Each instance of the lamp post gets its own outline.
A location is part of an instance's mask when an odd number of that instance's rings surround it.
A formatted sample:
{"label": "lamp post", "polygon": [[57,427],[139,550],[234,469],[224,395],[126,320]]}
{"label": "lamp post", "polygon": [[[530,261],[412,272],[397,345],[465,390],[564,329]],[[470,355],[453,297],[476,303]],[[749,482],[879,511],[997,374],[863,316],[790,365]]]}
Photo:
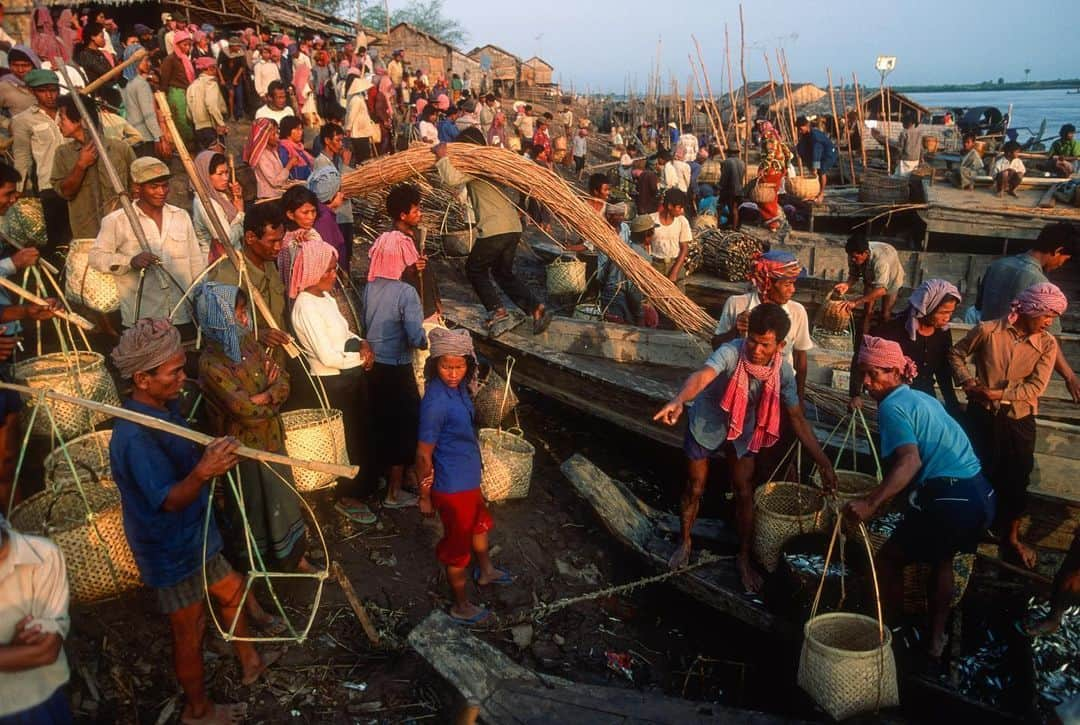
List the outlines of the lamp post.
{"label": "lamp post", "polygon": [[891,105],[885,82],[887,75],[895,69],[897,57],[880,55],[876,57],[875,67],[880,73],[880,94],[885,123],[885,153],[887,168],[891,174],[892,169],[890,143],[891,138],[890,131],[890,125]]}

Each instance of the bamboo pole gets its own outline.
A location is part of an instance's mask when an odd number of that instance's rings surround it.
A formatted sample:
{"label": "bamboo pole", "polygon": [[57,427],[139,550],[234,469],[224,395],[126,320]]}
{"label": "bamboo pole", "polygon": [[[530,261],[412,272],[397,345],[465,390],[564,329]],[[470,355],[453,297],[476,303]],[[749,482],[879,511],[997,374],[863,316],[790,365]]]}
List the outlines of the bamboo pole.
{"label": "bamboo pole", "polygon": [[[49,306],[49,301],[35,294],[12,282],[7,278],[0,276],[0,286],[18,296],[34,304],[42,306]],[[53,311],[54,315],[77,326],[86,331],[91,331],[95,328],[94,324],[82,316],[72,312],[55,309]]]}
{"label": "bamboo pole", "polygon": [[124,69],[141,61],[147,54],[147,50],[143,49],[138,51],[129,58],[121,63],[116,65],[93,81],[89,83],[83,88],[79,89],[79,93],[83,95],[89,95],[101,87],[107,84],[123,72]]}
{"label": "bamboo pole", "polygon": [[[11,390],[33,398],[41,397],[78,406],[113,417],[120,418],[150,428],[175,435],[201,445],[207,445],[216,439],[215,437],[147,415],[124,408],[85,399],[50,390],[33,388],[12,383],[0,382],[0,389]],[[273,463],[325,473],[344,478],[353,478],[359,471],[359,466],[294,458],[241,445],[235,453],[241,457],[268,463]]]}
{"label": "bamboo pole", "polygon": [[743,99],[746,121],[748,125],[746,133],[743,140],[743,153],[744,165],[749,157],[749,140],[751,136],[749,125],[751,121],[748,88],[748,84],[745,67],[745,27],[743,9],[741,2],[739,8],[740,30],[740,64],[741,76],[743,87]]}
{"label": "bamboo pole", "polygon": [[[269,307],[259,291],[250,284],[250,279],[246,274],[246,264],[241,253],[233,248],[223,224],[210,201],[209,192],[205,187],[195,168],[191,158],[176,127],[165,95],[160,91],[155,94],[155,100],[161,112],[167,129],[174,141],[180,158],[191,183],[202,204],[204,211],[211,224],[224,252],[237,271],[241,282],[248,280],[246,289],[250,298],[267,325],[272,329],[281,330],[274,318]],[[295,358],[299,355],[299,349],[290,341],[284,348],[290,357]]]}
{"label": "bamboo pole", "polygon": [[[763,55],[768,73],[770,85],[770,91],[771,105],[777,108],[777,121],[780,122],[784,117],[784,113],[786,106],[782,106],[778,104],[778,100],[775,91],[775,82],[771,67],[770,59],[767,52],[763,50]],[[787,131],[786,124],[780,123],[781,129],[785,132]]]}
{"label": "bamboo pole", "polygon": [[886,88],[884,82],[884,73],[881,77],[879,95],[884,118],[884,142],[887,173],[892,174],[891,153],[891,134],[890,113],[891,109],[886,94]]}
{"label": "bamboo pole", "polygon": [[[794,105],[792,100],[787,68],[786,55],[782,49],[777,49],[777,59],[785,94],[785,98],[784,103],[788,110],[789,132],[794,144],[797,144],[797,130],[795,124],[795,115]],[[802,159],[797,152],[797,149],[794,145],[791,150],[798,167],[800,177],[803,173]]]}
{"label": "bamboo pole", "polygon": [[[0,240],[18,250],[22,250],[26,248],[26,246],[16,241],[4,233],[0,232]],[[55,275],[59,275],[60,272],[57,268],[42,257],[39,256],[38,263],[45,269]]]}
{"label": "bamboo pole", "polygon": [[[735,133],[736,141],[736,145],[741,148],[743,147],[742,136],[738,119],[738,108],[734,88],[734,79],[732,70],[728,28],[725,22],[724,35],[725,33],[725,49],[726,63],[729,89],[729,100],[731,107],[731,118]],[[743,155],[744,164],[748,166],[749,160],[745,154]]]}
{"label": "bamboo pole", "polygon": [[[839,149],[840,133],[839,119],[837,115],[837,109],[831,73],[831,69],[827,66],[827,73],[828,87],[834,123],[834,128],[836,135],[837,148]],[[837,164],[840,170],[841,182],[843,182],[843,164],[841,162]],[[849,155],[850,157],[850,148]]]}
{"label": "bamboo pole", "polygon": [[344,572],[339,562],[335,559],[330,566],[332,576],[337,580],[347,600],[358,619],[366,636],[372,645],[376,647],[380,647],[380,638],[368,615],[364,606],[357,596],[351,582]]}
{"label": "bamboo pole", "polygon": [[848,160],[852,183],[853,185],[857,185],[857,178],[855,170],[854,153],[852,146],[852,139],[846,104],[846,96],[845,83],[842,76],[840,80],[841,90],[841,96],[845,114],[844,119],[844,129],[848,150]]}
{"label": "bamboo pole", "polygon": [[856,111],[860,126],[859,131],[861,156],[864,172],[867,167],[867,161],[866,146],[864,134],[865,128],[865,122],[858,79],[854,71],[852,74]]}
{"label": "bamboo pole", "polygon": [[[702,91],[701,83],[692,57],[688,54],[688,60],[693,71],[693,79],[698,91],[703,97],[703,107],[710,126],[710,130],[713,137],[718,140],[722,137],[721,133],[713,113],[713,108],[708,97],[705,97]],[[724,144],[726,147],[726,138]]]}
{"label": "bamboo pole", "polygon": [[700,47],[696,37],[692,35],[693,42],[694,42],[699,64],[701,66],[702,76],[709,101],[711,105],[716,118],[719,131],[719,138],[722,142],[726,150],[728,143],[723,121],[722,114],[716,102],[716,98],[711,87],[711,83],[707,68],[704,62]]}

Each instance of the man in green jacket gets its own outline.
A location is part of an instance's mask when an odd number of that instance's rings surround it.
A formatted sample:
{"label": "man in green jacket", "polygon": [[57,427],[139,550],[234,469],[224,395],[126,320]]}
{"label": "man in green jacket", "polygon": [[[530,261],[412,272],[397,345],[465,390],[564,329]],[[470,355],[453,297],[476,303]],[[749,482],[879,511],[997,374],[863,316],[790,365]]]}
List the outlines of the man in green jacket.
{"label": "man in green jacket", "polygon": [[1056,176],[1066,178],[1071,177],[1075,171],[1080,154],[1080,141],[1075,138],[1076,130],[1074,124],[1064,124],[1059,131],[1059,139],[1052,144],[1049,153],[1049,166],[1048,170]]}

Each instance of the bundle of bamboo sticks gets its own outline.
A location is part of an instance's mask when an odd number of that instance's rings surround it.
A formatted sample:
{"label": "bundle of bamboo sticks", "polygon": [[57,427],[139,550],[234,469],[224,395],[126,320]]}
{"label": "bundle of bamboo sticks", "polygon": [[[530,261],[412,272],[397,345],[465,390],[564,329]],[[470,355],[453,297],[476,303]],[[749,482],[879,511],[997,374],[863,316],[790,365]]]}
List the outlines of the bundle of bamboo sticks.
{"label": "bundle of bamboo sticks", "polygon": [[[436,242],[444,233],[462,231],[468,228],[468,211],[455,194],[438,185],[437,179],[421,176],[413,181],[421,191],[422,226],[429,231],[429,241]],[[392,221],[386,213],[386,200],[390,187],[384,186],[356,199],[353,203],[355,231],[357,235],[370,241],[392,227]]]}
{"label": "bundle of bamboo sticks", "polygon": [[[554,173],[509,150],[466,144],[449,144],[450,162],[461,172],[508,186],[526,194],[545,206],[569,229],[591,242],[614,262],[641,290],[646,297],[681,329],[706,339],[711,337],[716,323],[701,308],[690,300],[667,278],[661,274],[623,242],[603,217],[592,210],[578,194]],[[346,196],[356,197],[421,175],[433,169],[436,159],[429,148],[417,148],[373,160],[343,177],[341,189]]]}

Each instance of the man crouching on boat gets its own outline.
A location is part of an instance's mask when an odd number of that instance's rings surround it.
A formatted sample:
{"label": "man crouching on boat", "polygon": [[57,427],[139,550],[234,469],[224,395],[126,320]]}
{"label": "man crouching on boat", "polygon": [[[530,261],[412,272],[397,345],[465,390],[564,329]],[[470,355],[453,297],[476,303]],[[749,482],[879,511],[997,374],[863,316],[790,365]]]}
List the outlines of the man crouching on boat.
{"label": "man crouching on boat", "polygon": [[905,517],[875,557],[886,615],[898,610],[903,597],[903,568],[911,562],[923,562],[931,566],[927,590],[931,634],[928,650],[929,657],[939,659],[945,644],[945,628],[953,592],[953,558],[956,553],[973,553],[982,534],[993,520],[995,507],[994,491],[982,473],[980,464],[964,431],[935,397],[910,389],[907,384],[918,374],[914,362],[903,354],[899,343],[866,335],[858,354],[858,372],[869,395],[879,403],[878,412],[882,458],[892,458],[882,482],[866,495],[847,504],[843,512],[849,520],[863,522],[872,518],[885,504],[913,484]]}
{"label": "man crouching on boat", "polygon": [[674,426],[685,406],[691,403],[683,449],[687,457],[688,477],[681,501],[681,542],[668,563],[673,570],[688,564],[691,551],[691,535],[707,480],[710,459],[722,457],[726,460],[735,497],[736,519],[739,547],[736,563],[744,586],[748,591],[759,591],[763,581],[751,559],[753,532],[753,478],[756,453],[777,443],[780,433],[781,402],[787,410],[795,434],[820,468],[826,489],[835,489],[836,479],[832,466],[822,451],[800,408],[794,372],[783,356],[784,341],[790,330],[791,319],[779,305],[765,302],[750,312],[746,338],[721,345],[707,359],[704,366],[687,379],[678,395],[654,416],[655,420]]}

